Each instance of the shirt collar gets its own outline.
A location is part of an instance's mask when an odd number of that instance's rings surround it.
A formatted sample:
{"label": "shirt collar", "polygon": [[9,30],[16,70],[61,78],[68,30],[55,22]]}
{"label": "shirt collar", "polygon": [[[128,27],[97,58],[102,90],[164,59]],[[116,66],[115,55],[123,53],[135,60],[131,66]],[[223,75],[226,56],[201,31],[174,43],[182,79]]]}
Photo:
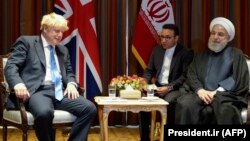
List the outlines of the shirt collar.
{"label": "shirt collar", "polygon": [[48,47],[50,44],[46,41],[45,37],[41,34],[42,43],[44,48]]}
{"label": "shirt collar", "polygon": [[174,45],[174,46],[168,49],[165,49],[170,52],[174,52],[174,51],[176,47],[176,45]]}

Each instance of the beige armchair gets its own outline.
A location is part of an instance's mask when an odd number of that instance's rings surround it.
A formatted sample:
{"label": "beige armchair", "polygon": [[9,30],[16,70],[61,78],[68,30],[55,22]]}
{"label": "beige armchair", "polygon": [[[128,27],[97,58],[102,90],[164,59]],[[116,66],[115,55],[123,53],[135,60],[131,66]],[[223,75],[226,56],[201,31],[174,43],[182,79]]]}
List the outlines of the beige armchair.
{"label": "beige armchair", "polygon": [[[248,124],[249,126],[250,122],[250,94],[249,96],[250,92],[250,85],[249,87],[249,91],[248,94],[249,92],[248,97],[248,106],[245,110],[244,108],[241,113],[243,121],[244,124]],[[246,55],[245,55],[248,67],[249,73],[250,75],[250,57]]]}
{"label": "beige armchair", "polygon": [[[1,101],[0,110],[2,116],[3,134],[3,141],[7,141],[7,138],[8,126],[13,126],[21,130],[22,130],[22,139],[23,141],[27,141],[28,139],[27,134],[28,130],[33,129],[34,121],[32,114],[25,109],[24,105],[20,99],[17,99],[18,106],[18,110],[7,110],[5,106],[6,102],[6,98],[10,95],[15,95],[13,91],[9,91],[7,83],[4,80],[4,76],[3,72],[4,64],[1,63],[0,68],[1,72],[0,76],[1,80]],[[53,125],[54,131],[53,129],[54,139],[55,140],[55,131],[58,127],[59,128],[71,127],[72,125],[76,119],[76,117],[72,114],[68,112],[60,110],[55,110],[54,114]],[[7,56],[1,56],[0,58],[3,63],[3,60],[6,60]],[[84,89],[80,88],[80,94],[84,94]]]}

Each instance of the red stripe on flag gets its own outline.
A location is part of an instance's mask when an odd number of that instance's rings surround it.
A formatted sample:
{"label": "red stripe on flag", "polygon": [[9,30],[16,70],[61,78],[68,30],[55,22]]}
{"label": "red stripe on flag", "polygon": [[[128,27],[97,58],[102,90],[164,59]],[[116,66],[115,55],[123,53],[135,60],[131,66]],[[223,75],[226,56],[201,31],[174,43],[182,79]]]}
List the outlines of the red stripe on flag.
{"label": "red stripe on flag", "polygon": [[79,65],[78,68],[78,72],[79,72],[78,76],[77,76],[79,80],[78,81],[81,87],[82,86],[83,88],[84,84],[84,74],[85,70],[84,72],[85,66],[84,68],[85,64],[84,56],[80,48],[78,48],[79,52],[78,50],[78,56],[80,57],[77,58],[79,63],[77,64]]}
{"label": "red stripe on flag", "polygon": [[136,29],[134,34],[133,43],[133,47],[132,51],[135,56],[141,65],[144,69],[146,68],[147,64],[148,61],[152,50],[155,45],[156,47],[157,42],[155,38],[151,32],[147,25],[143,20],[141,16],[142,15],[140,15],[137,20],[137,22],[135,28]]}

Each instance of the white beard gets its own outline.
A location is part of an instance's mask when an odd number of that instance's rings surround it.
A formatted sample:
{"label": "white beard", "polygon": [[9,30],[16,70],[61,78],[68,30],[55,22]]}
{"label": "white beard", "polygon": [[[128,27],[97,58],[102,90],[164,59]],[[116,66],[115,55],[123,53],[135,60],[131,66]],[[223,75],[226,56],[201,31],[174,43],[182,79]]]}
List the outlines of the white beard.
{"label": "white beard", "polygon": [[221,51],[226,47],[227,43],[226,42],[224,43],[214,43],[209,41],[208,44],[208,48],[212,51],[216,52],[217,53]]}

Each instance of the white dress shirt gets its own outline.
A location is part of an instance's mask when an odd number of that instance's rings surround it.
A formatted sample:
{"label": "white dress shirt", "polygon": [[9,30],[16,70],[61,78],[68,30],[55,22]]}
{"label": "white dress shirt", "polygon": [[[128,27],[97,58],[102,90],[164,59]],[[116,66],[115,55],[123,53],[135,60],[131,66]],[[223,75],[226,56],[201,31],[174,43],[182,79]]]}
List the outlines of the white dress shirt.
{"label": "white dress shirt", "polygon": [[158,82],[162,85],[168,84],[170,82],[168,82],[170,67],[172,59],[176,46],[176,44],[174,47],[167,49],[166,49],[164,57],[163,65],[161,71],[159,75]]}
{"label": "white dress shirt", "polygon": [[[44,84],[47,84],[52,83],[51,71],[50,56],[50,51],[49,47],[50,43],[49,45],[48,43],[43,36],[42,34],[41,36],[44,49],[46,64],[46,73],[44,81]],[[61,75],[60,67],[59,66],[58,59],[56,53],[54,53],[54,55],[57,67],[58,70],[60,75]],[[54,49],[55,51],[55,46]]]}

